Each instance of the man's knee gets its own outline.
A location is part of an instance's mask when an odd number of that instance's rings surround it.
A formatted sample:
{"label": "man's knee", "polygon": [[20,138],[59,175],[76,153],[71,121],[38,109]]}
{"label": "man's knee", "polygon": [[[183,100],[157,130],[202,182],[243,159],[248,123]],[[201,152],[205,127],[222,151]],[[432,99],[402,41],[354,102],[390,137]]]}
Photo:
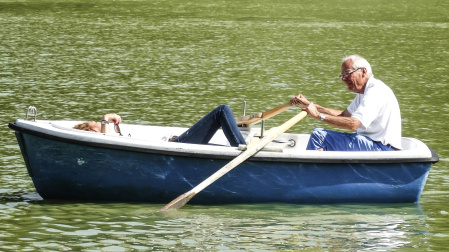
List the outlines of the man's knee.
{"label": "man's knee", "polygon": [[312,130],[311,135],[311,139],[312,137],[314,138],[318,137],[323,138],[327,133],[325,129],[323,128],[314,128],[316,129]]}

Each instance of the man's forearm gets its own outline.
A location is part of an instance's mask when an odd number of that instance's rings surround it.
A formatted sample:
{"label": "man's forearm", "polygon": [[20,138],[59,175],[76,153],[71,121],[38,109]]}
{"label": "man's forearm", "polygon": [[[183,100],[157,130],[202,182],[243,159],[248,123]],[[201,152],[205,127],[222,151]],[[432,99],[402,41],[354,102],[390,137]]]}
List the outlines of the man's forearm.
{"label": "man's forearm", "polygon": [[[360,122],[356,119],[351,117],[338,116],[334,116],[327,113],[324,119],[325,120],[320,120],[323,122],[334,127],[336,127],[342,129],[351,130],[355,130],[360,126]],[[321,112],[324,113],[326,112]],[[316,118],[319,119],[321,118]]]}
{"label": "man's forearm", "polygon": [[318,111],[321,113],[323,113],[334,116],[341,116],[343,115],[343,111],[334,109],[328,108],[323,107],[317,104],[314,105],[316,106]]}

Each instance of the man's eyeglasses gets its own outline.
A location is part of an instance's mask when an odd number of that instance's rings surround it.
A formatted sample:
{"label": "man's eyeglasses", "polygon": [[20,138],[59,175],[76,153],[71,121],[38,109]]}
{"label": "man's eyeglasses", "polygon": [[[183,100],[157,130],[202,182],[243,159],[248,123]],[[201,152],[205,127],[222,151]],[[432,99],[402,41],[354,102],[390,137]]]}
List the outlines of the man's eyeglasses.
{"label": "man's eyeglasses", "polygon": [[339,75],[339,78],[342,79],[361,69],[363,68],[357,68],[357,69],[344,73]]}

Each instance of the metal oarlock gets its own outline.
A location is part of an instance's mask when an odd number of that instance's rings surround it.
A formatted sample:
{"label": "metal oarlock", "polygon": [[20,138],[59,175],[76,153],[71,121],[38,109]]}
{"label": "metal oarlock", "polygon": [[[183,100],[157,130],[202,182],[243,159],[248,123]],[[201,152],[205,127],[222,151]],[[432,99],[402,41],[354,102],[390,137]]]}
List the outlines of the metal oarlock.
{"label": "metal oarlock", "polygon": [[246,114],[246,102],[244,99],[243,104],[243,116],[247,115]]}
{"label": "metal oarlock", "polygon": [[33,115],[34,117],[33,121],[36,121],[37,114],[37,110],[36,107],[32,106],[29,106],[26,112],[26,116],[25,120],[28,120],[28,115]]}
{"label": "metal oarlock", "polygon": [[264,126],[265,120],[262,120],[261,123],[261,129],[260,138],[263,138],[264,136]]}
{"label": "metal oarlock", "polygon": [[296,145],[296,141],[293,139],[289,139],[288,141],[284,140],[274,140],[271,142],[278,143],[285,143],[289,145],[287,146],[294,147]]}

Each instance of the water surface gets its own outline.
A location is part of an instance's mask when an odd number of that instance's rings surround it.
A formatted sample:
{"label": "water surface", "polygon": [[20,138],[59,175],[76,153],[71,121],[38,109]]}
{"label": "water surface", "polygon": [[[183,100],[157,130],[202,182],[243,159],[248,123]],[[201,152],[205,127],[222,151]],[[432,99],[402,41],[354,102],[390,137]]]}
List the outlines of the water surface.
{"label": "water surface", "polygon": [[[301,250],[316,251],[389,251],[398,250],[443,251],[449,246],[448,205],[449,178],[447,141],[449,62],[449,2],[436,0],[362,1],[275,1],[179,1],[116,1],[0,0],[0,137],[2,144],[0,155],[0,250],[23,251],[41,250],[128,251],[166,250],[245,251]],[[247,100],[249,112],[259,112],[281,105],[300,92],[318,104],[344,109],[354,97],[339,79],[341,58],[355,52],[370,60],[375,76],[393,88],[400,103],[403,121],[403,135],[418,138],[433,148],[440,156],[440,162],[433,166],[419,204],[365,204],[306,205],[266,204],[213,206],[185,206],[181,211],[156,214],[161,205],[120,203],[52,202],[44,201],[37,195],[29,177],[12,131],[7,128],[7,123],[24,117],[26,108],[31,105],[38,107],[38,119],[66,119],[97,120],[106,112],[118,112],[127,123],[179,126],[189,126],[214,107],[223,103],[229,104],[239,116],[242,102]],[[308,117],[293,128],[291,132],[306,133],[323,124]],[[290,110],[267,121],[267,127],[279,125],[299,111]]]}

